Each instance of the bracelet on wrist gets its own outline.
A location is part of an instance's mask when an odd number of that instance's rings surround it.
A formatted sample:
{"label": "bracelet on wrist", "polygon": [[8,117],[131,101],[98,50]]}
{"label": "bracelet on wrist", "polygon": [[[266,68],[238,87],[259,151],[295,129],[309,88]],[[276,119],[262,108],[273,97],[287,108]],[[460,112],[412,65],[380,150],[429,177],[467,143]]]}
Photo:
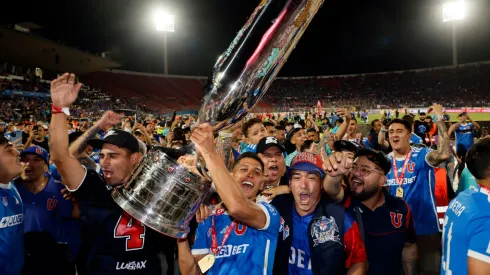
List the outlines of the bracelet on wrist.
{"label": "bracelet on wrist", "polygon": [[51,113],[54,114],[64,113],[68,116],[70,115],[69,108],[65,107],[67,108],[61,108],[54,105],[52,105]]}

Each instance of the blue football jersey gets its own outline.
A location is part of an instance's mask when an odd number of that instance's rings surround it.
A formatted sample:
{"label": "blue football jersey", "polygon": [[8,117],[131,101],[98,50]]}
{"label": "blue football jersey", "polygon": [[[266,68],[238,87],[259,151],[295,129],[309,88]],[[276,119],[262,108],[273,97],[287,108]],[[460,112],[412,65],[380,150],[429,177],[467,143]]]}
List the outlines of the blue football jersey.
{"label": "blue football jersey", "polygon": [[24,249],[23,210],[23,204],[20,196],[14,184],[10,183],[11,184],[0,184],[0,198],[1,202],[0,207],[0,274],[10,275],[11,274],[21,274],[24,261]]}
{"label": "blue football jersey", "polygon": [[474,127],[472,123],[467,123],[465,124],[460,124],[455,130],[456,143],[456,147],[461,146],[463,146],[467,151],[474,143]]}
{"label": "blue football jersey", "polygon": [[441,274],[468,274],[468,257],[490,263],[490,211],[490,191],[478,186],[462,192],[449,204],[444,220],[444,226],[442,240],[443,245],[441,269]]}
{"label": "blue football jersey", "polygon": [[417,135],[414,133],[412,133],[410,140],[410,144],[422,144],[424,143],[422,138]]}
{"label": "blue football jersey", "polygon": [[[214,264],[207,274],[272,274],[275,253],[280,225],[280,216],[277,210],[271,205],[263,202],[257,204],[264,212],[267,218],[266,226],[260,230],[249,227],[240,223],[236,224],[223,248],[219,251]],[[192,255],[205,255],[211,253],[211,241],[212,215],[203,222],[199,224],[196,233],[196,239],[192,249]],[[214,216],[216,229],[218,246],[221,247],[223,236],[227,228],[233,220],[226,212],[223,214]]]}
{"label": "blue football jersey", "polygon": [[[433,150],[426,148],[419,148],[411,147],[412,153],[406,169],[402,185],[404,195],[403,198],[409,205],[413,213],[414,222],[417,235],[430,235],[440,232],[440,228],[437,215],[435,196],[435,175],[434,168],[426,160],[426,155]],[[399,186],[395,178],[393,167],[387,175],[387,185],[391,194],[396,196],[396,190]],[[400,178],[405,158],[395,160],[398,170],[398,175]],[[389,153],[388,157],[391,163],[393,158],[393,153]]]}
{"label": "blue football jersey", "polygon": [[62,219],[67,218],[71,218],[73,206],[71,201],[68,201],[63,198],[61,191],[64,187],[61,182],[53,177],[50,177],[43,190],[36,194],[32,193],[23,187],[19,179],[15,181],[15,184],[24,204],[24,232],[49,232],[57,241],[60,234]]}

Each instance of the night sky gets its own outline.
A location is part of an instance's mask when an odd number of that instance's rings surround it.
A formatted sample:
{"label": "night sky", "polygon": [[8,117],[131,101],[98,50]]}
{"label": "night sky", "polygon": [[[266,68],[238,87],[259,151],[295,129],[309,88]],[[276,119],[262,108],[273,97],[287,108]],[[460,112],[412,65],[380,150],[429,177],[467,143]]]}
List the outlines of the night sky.
{"label": "night sky", "polygon": [[[176,13],[176,32],[168,35],[169,55],[169,72],[174,74],[207,76],[220,53],[223,52],[259,2],[258,0],[186,0],[164,1],[132,0],[93,0],[73,1],[52,0],[48,1],[13,1],[11,11],[2,13],[1,24],[12,24],[29,20],[44,27],[35,33],[56,41],[63,41],[68,45],[96,53],[111,52],[111,57],[123,64],[122,69],[156,73],[163,73],[163,49],[162,34],[154,31],[150,15],[153,6],[166,5]],[[451,24],[442,23],[442,0],[326,0],[281,72],[279,76],[298,76],[344,74],[385,71],[450,65],[452,61],[451,48]],[[457,31],[460,63],[490,60],[490,0],[468,0],[467,19],[459,24]]]}

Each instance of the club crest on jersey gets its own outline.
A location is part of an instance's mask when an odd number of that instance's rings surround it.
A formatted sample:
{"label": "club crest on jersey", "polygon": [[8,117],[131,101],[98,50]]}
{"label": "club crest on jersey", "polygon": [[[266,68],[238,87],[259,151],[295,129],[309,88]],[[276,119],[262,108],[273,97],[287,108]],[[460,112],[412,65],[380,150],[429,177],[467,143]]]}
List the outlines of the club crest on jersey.
{"label": "club crest on jersey", "polygon": [[47,202],[46,206],[48,210],[52,210],[56,208],[58,202],[59,201],[53,198],[49,198],[47,201]]}
{"label": "club crest on jersey", "polygon": [[287,224],[284,228],[283,235],[283,240],[285,240],[289,235],[289,227]]}
{"label": "club crest on jersey", "polygon": [[392,225],[396,228],[400,228],[403,222],[402,220],[403,218],[403,214],[399,213],[390,212],[391,219]]}
{"label": "club crest on jersey", "polygon": [[339,230],[333,217],[328,218],[323,215],[321,218],[313,223],[311,229],[311,234],[314,243],[313,246],[330,241],[340,242],[339,234]]}
{"label": "club crest on jersey", "polygon": [[6,197],[2,197],[2,202],[4,206],[8,206],[8,198]]}
{"label": "club crest on jersey", "polygon": [[173,173],[175,169],[175,168],[171,166],[167,166],[167,170],[169,173]]}
{"label": "club crest on jersey", "polygon": [[411,173],[412,173],[414,172],[415,164],[414,162],[410,162],[407,166],[407,170]]}
{"label": "club crest on jersey", "polygon": [[153,158],[153,161],[156,162],[159,160],[158,154],[157,156],[156,154]]}
{"label": "club crest on jersey", "polygon": [[289,226],[285,224],[285,221],[281,215],[280,220],[280,225],[279,232],[282,232],[283,234],[283,240],[285,240],[289,235]]}

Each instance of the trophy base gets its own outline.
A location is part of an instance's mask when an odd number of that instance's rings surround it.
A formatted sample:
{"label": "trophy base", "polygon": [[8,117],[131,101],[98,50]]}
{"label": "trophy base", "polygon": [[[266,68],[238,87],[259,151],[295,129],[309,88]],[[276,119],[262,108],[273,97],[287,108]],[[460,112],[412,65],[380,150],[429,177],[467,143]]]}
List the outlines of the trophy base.
{"label": "trophy base", "polygon": [[118,188],[113,191],[111,195],[114,201],[125,211],[131,216],[141,222],[145,225],[158,232],[173,238],[186,238],[190,228],[186,225],[182,227],[182,223],[174,224],[170,221],[156,215],[149,210],[147,206],[143,205],[142,203],[135,199],[127,193],[126,189],[122,188]]}

